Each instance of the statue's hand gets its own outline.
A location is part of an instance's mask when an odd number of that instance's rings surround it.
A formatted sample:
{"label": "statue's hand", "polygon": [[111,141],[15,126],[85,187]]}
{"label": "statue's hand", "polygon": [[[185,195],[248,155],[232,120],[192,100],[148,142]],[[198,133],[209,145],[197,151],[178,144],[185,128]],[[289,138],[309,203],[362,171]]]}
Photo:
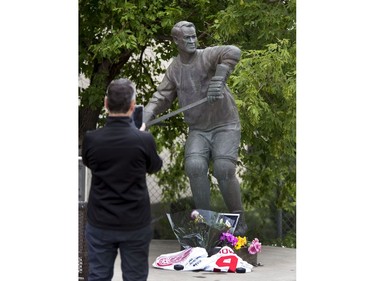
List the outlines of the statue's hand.
{"label": "statue's hand", "polygon": [[147,124],[147,123],[155,118],[155,115],[151,112],[144,110],[143,115],[143,122]]}
{"label": "statue's hand", "polygon": [[144,110],[143,115],[143,122],[145,125],[145,129],[143,130],[148,131],[149,128],[147,127],[147,123],[154,119],[155,117],[155,115],[153,113],[146,110]]}
{"label": "statue's hand", "polygon": [[213,76],[209,84],[208,90],[207,93],[208,102],[211,103],[215,102],[216,100],[224,98],[223,97],[223,92],[225,81],[224,82],[224,77],[220,76]]}

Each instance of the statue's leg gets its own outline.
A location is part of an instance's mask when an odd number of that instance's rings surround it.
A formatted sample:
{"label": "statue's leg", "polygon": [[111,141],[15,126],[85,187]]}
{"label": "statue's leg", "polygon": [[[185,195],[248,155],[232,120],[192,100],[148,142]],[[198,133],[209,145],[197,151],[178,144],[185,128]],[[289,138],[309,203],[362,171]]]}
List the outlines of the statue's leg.
{"label": "statue's leg", "polygon": [[248,228],[246,224],[242,205],[240,185],[236,175],[236,164],[238,156],[238,149],[240,142],[240,126],[238,124],[219,129],[216,131],[212,140],[213,148],[212,154],[213,156],[213,176],[217,179],[219,187],[225,203],[230,212],[240,214],[240,218],[234,235],[244,235]]}
{"label": "statue's leg", "polygon": [[189,135],[185,145],[185,172],[189,179],[194,202],[197,209],[203,209],[210,210],[210,183],[208,178],[208,174],[209,152],[207,139],[203,135],[196,131],[191,131]]}
{"label": "statue's leg", "polygon": [[241,194],[239,182],[235,174],[236,170],[236,165],[231,160],[227,159],[215,159],[213,167],[213,176],[217,179],[222,196],[227,207],[230,212],[242,211],[242,207]]}
{"label": "statue's leg", "polygon": [[214,170],[214,175],[218,182],[221,193],[223,197],[225,203],[228,209],[231,213],[235,213],[240,214],[240,218],[234,235],[239,235],[244,236],[248,228],[245,221],[245,217],[243,211],[241,196],[240,185],[235,173],[236,171],[236,166],[234,162],[228,159],[216,159],[213,166]]}
{"label": "statue's leg", "polygon": [[210,210],[210,184],[207,173],[208,169],[208,164],[206,159],[202,157],[198,156],[190,156],[185,159],[185,171],[188,177],[189,177],[190,185],[195,205],[197,209],[203,209]]}

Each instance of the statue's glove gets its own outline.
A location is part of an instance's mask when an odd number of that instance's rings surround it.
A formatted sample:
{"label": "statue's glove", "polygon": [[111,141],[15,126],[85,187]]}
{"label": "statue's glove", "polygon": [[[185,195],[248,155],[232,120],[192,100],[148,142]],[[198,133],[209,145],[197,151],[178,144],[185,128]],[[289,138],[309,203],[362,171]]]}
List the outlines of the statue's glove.
{"label": "statue's glove", "polygon": [[148,111],[144,110],[143,115],[143,123],[147,124],[146,125],[146,129],[144,130],[148,130],[147,123],[154,119],[155,118],[155,114],[154,116],[153,112]]}
{"label": "statue's glove", "polygon": [[229,72],[229,68],[226,64],[222,64],[217,65],[217,66],[215,74],[210,81],[207,93],[208,103],[212,103],[217,100],[224,98],[223,93],[225,85]]}
{"label": "statue's glove", "polygon": [[208,102],[211,103],[212,103],[217,100],[223,98],[223,91],[225,83],[224,78],[225,77],[219,76],[213,76],[209,84],[208,90],[207,93]]}

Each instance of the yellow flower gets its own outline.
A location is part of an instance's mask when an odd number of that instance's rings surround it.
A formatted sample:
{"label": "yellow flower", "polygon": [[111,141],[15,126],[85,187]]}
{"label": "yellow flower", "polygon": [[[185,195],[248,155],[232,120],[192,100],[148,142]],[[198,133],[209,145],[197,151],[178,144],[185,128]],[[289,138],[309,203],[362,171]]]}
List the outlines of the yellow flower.
{"label": "yellow flower", "polygon": [[247,245],[247,238],[245,237],[237,236],[238,241],[237,242],[235,246],[233,247],[237,250]]}

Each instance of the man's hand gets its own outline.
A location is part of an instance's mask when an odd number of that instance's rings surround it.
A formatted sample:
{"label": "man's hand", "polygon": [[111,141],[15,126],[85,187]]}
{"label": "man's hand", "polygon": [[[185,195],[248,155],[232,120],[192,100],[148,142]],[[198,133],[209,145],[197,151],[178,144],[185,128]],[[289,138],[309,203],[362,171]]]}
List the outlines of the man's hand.
{"label": "man's hand", "polygon": [[208,102],[211,103],[215,102],[216,100],[224,98],[223,97],[223,91],[225,83],[224,78],[225,77],[219,76],[213,76],[209,84],[209,85],[207,93]]}
{"label": "man's hand", "polygon": [[142,126],[138,129],[141,131],[145,131],[146,129],[146,123],[142,123]]}

